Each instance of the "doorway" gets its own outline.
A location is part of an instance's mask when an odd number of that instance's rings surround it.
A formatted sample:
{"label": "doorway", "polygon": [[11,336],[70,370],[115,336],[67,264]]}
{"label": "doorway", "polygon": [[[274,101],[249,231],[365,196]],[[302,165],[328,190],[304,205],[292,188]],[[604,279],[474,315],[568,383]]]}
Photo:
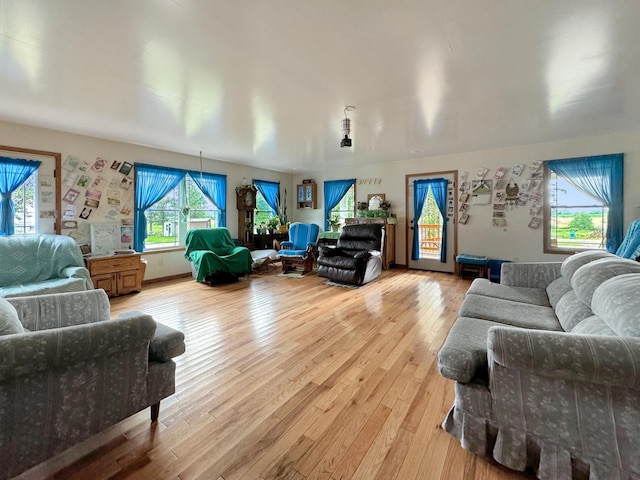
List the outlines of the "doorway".
{"label": "doorway", "polygon": [[[455,273],[455,258],[457,247],[457,226],[456,221],[457,203],[456,198],[457,170],[431,173],[406,175],[405,189],[406,193],[407,229],[407,264],[409,268],[450,273]],[[418,201],[423,200],[421,213],[417,216],[413,213],[417,194]]]}

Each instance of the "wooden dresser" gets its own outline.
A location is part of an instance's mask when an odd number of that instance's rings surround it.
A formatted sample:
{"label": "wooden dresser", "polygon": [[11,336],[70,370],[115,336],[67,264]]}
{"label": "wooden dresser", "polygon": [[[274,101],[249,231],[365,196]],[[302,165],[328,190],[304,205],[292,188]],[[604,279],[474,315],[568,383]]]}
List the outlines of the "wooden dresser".
{"label": "wooden dresser", "polygon": [[146,268],[146,261],[141,258],[141,253],[117,255],[98,257],[89,257],[85,259],[93,284],[96,289],[104,289],[109,297],[128,294],[128,293],[141,291],[145,268]]}
{"label": "wooden dresser", "polygon": [[384,225],[385,236],[382,255],[383,267],[387,269],[395,264],[395,231],[396,223],[389,223],[389,218],[379,217],[358,217],[356,218],[349,218],[345,219],[345,224],[356,224],[379,223]]}

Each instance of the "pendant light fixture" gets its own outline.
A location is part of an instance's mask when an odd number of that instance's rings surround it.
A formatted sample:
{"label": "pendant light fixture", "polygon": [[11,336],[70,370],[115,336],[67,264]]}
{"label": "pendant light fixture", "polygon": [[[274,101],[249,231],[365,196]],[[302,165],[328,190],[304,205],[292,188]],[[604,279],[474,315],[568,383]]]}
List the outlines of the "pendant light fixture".
{"label": "pendant light fixture", "polygon": [[350,120],[347,115],[347,112],[350,112],[356,109],[354,106],[346,105],[344,111],[345,117],[342,122],[342,133],[343,137],[340,143],[340,147],[352,147],[352,140],[349,136],[350,132]]}

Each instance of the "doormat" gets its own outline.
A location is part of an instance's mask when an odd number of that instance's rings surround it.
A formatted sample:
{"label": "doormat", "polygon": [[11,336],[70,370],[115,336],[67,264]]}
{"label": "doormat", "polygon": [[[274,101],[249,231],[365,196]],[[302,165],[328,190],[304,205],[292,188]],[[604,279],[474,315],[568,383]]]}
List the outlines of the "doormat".
{"label": "doormat", "polygon": [[304,278],[304,275],[301,273],[280,273],[275,275],[278,277],[295,278]]}

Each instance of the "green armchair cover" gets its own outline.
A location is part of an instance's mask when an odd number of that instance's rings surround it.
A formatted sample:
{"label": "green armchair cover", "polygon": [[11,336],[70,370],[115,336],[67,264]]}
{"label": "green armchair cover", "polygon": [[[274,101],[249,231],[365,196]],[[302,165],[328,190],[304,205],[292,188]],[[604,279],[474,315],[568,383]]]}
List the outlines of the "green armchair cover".
{"label": "green armchair cover", "polygon": [[227,228],[220,227],[214,228],[192,229],[187,232],[185,238],[186,251],[184,256],[188,261],[192,262],[195,268],[197,282],[202,282],[208,274],[215,272],[227,272],[237,277],[243,276],[252,272],[252,258],[248,248],[241,246],[236,246]]}

